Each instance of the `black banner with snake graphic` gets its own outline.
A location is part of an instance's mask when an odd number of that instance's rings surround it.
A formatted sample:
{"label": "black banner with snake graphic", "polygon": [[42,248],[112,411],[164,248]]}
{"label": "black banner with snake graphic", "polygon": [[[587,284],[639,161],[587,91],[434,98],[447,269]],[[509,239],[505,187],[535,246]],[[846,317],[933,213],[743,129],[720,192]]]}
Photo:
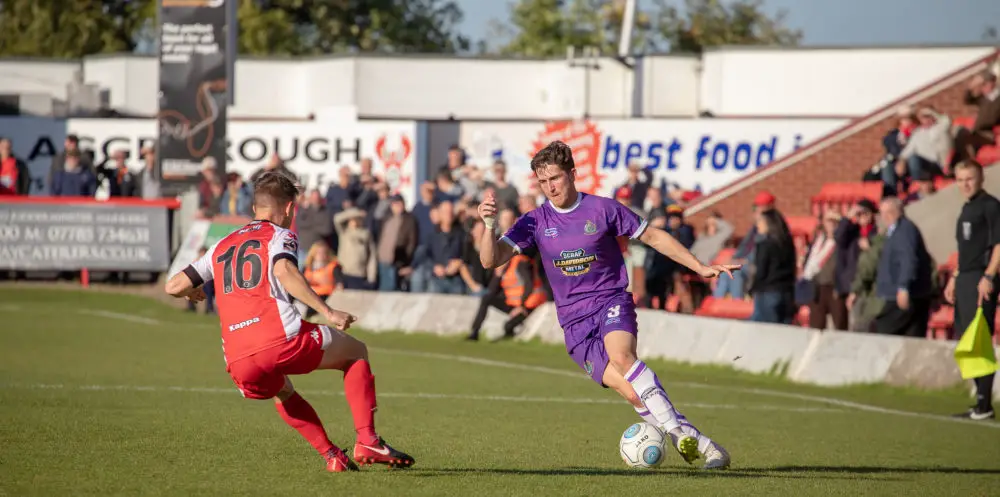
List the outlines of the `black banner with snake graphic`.
{"label": "black banner with snake graphic", "polygon": [[224,175],[226,164],[226,115],[230,77],[227,69],[226,2],[236,0],[159,0],[160,76],[158,127],[158,162],[162,180],[168,184],[194,184],[200,180],[200,171],[205,167],[214,167],[219,177]]}

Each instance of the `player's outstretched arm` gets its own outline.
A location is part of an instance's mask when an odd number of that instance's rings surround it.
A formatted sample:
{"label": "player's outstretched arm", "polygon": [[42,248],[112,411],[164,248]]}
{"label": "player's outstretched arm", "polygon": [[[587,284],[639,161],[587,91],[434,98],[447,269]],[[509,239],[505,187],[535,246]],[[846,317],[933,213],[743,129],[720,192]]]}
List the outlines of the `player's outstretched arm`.
{"label": "player's outstretched arm", "polygon": [[278,281],[289,293],[293,297],[314,310],[325,318],[335,327],[342,330],[347,330],[352,322],[356,321],[356,317],[348,313],[331,309],[322,298],[314,292],[305,278],[294,263],[287,259],[282,258],[274,263],[273,274]]}
{"label": "player's outstretched arm", "polygon": [[705,278],[712,278],[724,273],[732,276],[731,271],[740,269],[742,265],[705,265],[694,256],[686,247],[665,231],[648,225],[638,239],[655,250],[690,269]]}

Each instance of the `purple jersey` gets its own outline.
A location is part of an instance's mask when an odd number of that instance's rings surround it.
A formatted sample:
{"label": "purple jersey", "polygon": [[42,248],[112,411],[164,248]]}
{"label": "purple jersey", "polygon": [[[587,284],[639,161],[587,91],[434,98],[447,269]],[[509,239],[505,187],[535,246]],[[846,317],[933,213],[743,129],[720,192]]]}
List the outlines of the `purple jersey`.
{"label": "purple jersey", "polygon": [[520,252],[537,246],[553,292],[559,321],[564,328],[601,310],[595,306],[608,299],[625,293],[629,283],[623,256],[617,237],[637,238],[646,230],[647,222],[627,207],[612,199],[580,193],[577,202],[567,209],[558,209],[547,202],[540,207],[522,216],[501,239]]}

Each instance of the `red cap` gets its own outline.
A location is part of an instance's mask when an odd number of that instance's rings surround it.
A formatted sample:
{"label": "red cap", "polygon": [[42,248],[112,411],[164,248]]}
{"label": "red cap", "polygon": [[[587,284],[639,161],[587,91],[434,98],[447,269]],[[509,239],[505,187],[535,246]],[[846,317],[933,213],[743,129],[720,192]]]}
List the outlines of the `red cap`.
{"label": "red cap", "polygon": [[630,199],[632,194],[631,189],[627,186],[622,186],[616,190],[615,195],[615,199]]}
{"label": "red cap", "polygon": [[691,202],[696,199],[702,196],[701,192],[694,190],[690,190],[688,191],[684,191],[681,196],[681,200],[686,203]]}
{"label": "red cap", "polygon": [[753,205],[758,207],[767,206],[773,205],[777,199],[771,193],[766,191],[762,191],[756,195]]}

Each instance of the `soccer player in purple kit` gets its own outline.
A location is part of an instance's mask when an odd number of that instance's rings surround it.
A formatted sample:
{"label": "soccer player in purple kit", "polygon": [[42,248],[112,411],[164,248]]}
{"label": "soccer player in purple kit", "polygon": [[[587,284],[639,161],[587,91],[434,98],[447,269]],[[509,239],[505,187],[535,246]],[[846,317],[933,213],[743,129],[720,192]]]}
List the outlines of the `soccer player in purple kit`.
{"label": "soccer player in purple kit", "polygon": [[576,171],[571,148],[563,142],[555,141],[536,153],[530,163],[539,187],[548,200],[544,205],[522,216],[507,233],[498,240],[494,232],[497,210],[494,196],[488,194],[479,207],[479,214],[486,224],[480,250],[481,263],[488,269],[503,265],[516,253],[538,247],[554,295],[559,323],[564,331],[566,348],[571,358],[599,384],[614,389],[630,402],[643,420],[663,430],[686,462],[692,463],[700,457],[705,459],[704,469],[728,468],[731,458],[724,448],[701,433],[673,406],[655,373],[636,357],[637,317],[632,296],[627,290],[628,275],[617,237],[624,236],[639,240],[664,255],[708,278],[739,269],[740,265],[705,265],[665,231],[647,225],[646,221],[626,207],[611,199],[578,192],[575,186]]}

